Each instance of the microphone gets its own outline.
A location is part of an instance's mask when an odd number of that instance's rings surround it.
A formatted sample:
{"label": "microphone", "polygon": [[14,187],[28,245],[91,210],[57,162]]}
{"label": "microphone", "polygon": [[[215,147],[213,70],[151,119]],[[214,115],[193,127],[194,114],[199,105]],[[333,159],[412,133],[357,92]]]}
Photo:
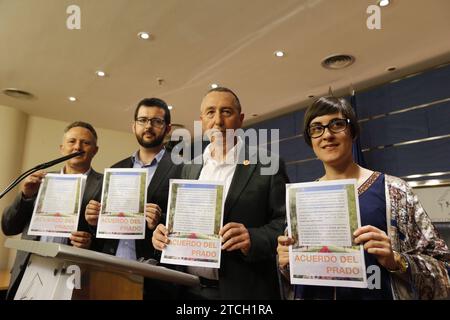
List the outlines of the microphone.
{"label": "microphone", "polygon": [[37,170],[41,170],[55,165],[59,163],[63,162],[67,160],[81,155],[85,153],[85,151],[80,151],[73,153],[56,159],[39,165],[34,168],[40,168]]}
{"label": "microphone", "polygon": [[55,159],[51,161],[40,164],[30,169],[23,173],[10,184],[0,195],[0,200],[5,195],[19,183],[26,177],[39,170],[42,170],[60,163],[72,158],[79,156],[85,153],[85,151],[79,151],[56,159]]}

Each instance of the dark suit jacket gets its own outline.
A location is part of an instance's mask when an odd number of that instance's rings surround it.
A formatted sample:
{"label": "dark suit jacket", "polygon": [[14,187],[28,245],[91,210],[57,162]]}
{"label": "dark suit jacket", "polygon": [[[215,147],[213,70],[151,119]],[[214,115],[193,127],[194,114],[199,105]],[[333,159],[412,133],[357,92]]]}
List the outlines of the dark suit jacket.
{"label": "dark suit jacket", "polygon": [[[283,161],[275,156],[275,161],[279,161],[279,171],[273,175],[261,175],[260,169],[265,166],[260,163],[247,165],[237,164],[225,203],[223,225],[232,222],[243,223],[250,233],[251,247],[247,256],[243,255],[240,250],[228,252],[222,250],[221,265],[219,271],[219,281],[220,295],[222,299],[280,299],[280,294],[277,275],[276,258],[277,237],[282,234],[284,230],[286,214],[285,207],[285,184],[289,182]],[[202,169],[202,164],[184,165],[182,173],[182,179],[198,179]],[[246,148],[248,160],[248,154],[254,155],[258,150]]]}
{"label": "dark suit jacket", "polygon": [[[4,210],[1,221],[3,233],[8,236],[15,235],[22,233],[21,239],[40,241],[40,237],[27,235],[28,230],[32,215],[36,198],[25,201],[20,194],[15,199],[11,205]],[[93,198],[100,202],[103,176],[92,169],[87,178],[85,190],[83,196],[78,227],[78,231],[85,231],[90,232],[87,222],[85,219],[84,214],[87,203]],[[17,251],[16,258],[11,273],[11,277],[10,286],[7,295],[7,299],[13,299],[23,276],[30,254],[22,251]],[[95,239],[95,234],[93,234],[93,240],[91,248],[96,246]]]}
{"label": "dark suit jacket", "polygon": [[[170,153],[167,149],[158,165],[147,190],[147,203],[154,203],[159,205],[162,211],[161,223],[165,223],[165,216],[167,209],[167,205],[169,189],[169,179],[180,179],[182,165],[176,165],[172,162]],[[144,299],[149,300],[174,299],[178,294],[178,287],[168,282],[145,278],[144,281]],[[136,256],[139,259],[140,258],[160,260],[160,252],[154,249],[151,240],[153,235],[153,231],[146,228],[145,239],[139,240],[135,240]],[[115,255],[119,244],[119,239],[97,239],[102,242],[100,251],[108,254]],[[131,156],[113,165],[112,168],[132,168],[134,163]]]}
{"label": "dark suit jacket", "polygon": [[[147,203],[154,203],[159,205],[163,214],[160,221],[165,224],[165,214],[167,210],[167,204],[169,188],[169,180],[179,178],[181,174],[182,165],[175,165],[171,160],[171,154],[166,150],[158,165],[156,170],[147,190]],[[145,239],[135,241],[136,247],[136,256],[138,259],[142,257],[146,259],[153,258],[158,259],[158,255],[152,245],[151,240],[153,233],[154,232],[146,228]],[[108,254],[115,255],[119,244],[119,239],[103,239],[104,244],[101,251]],[[131,157],[129,157],[113,165],[112,168],[133,168],[133,161]]]}

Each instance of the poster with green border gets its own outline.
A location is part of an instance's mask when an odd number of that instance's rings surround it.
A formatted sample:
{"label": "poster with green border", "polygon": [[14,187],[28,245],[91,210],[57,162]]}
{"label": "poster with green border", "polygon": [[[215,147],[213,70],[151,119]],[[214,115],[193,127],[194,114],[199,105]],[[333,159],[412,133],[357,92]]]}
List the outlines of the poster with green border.
{"label": "poster with green border", "polygon": [[219,232],[223,225],[224,197],[224,192],[225,186],[223,182],[215,181],[207,181],[172,179],[170,182],[168,205],[168,212],[166,220],[166,225],[168,229],[170,242],[162,253],[161,262],[172,264],[216,268],[220,268],[221,246],[221,239]]}
{"label": "poster with green border", "polygon": [[292,284],[334,286],[367,288],[367,278],[363,247],[354,243],[353,232],[361,226],[357,188],[357,183],[355,179],[324,181],[289,184],[286,185],[286,200],[288,232],[288,236],[294,240],[294,244],[289,248],[290,262],[290,275]]}

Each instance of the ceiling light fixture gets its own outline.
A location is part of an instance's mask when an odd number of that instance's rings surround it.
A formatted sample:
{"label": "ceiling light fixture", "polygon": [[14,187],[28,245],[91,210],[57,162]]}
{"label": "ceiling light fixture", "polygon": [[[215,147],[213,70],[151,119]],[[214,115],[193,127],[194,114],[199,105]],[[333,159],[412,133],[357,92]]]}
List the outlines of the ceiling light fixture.
{"label": "ceiling light fixture", "polygon": [[68,98],[69,100],[69,101],[73,102],[77,101],[77,98],[72,96]]}
{"label": "ceiling light fixture", "polygon": [[211,83],[211,88],[214,89],[218,88],[220,86],[218,84],[214,83],[212,85]]}
{"label": "ceiling light fixture", "polygon": [[173,108],[172,104],[171,106],[170,104],[168,107],[169,110],[172,110]]}
{"label": "ceiling light fixture", "polygon": [[388,0],[379,0],[378,3],[379,6],[381,7],[385,7],[389,5],[390,3],[390,1]]}
{"label": "ceiling light fixture", "polygon": [[106,75],[107,74],[103,71],[100,70],[96,71],[96,75],[99,77],[105,77]]}
{"label": "ceiling light fixture", "polygon": [[282,51],[275,51],[274,54],[276,57],[282,57],[286,54]]}
{"label": "ceiling light fixture", "polygon": [[345,54],[337,54],[326,57],[322,60],[321,64],[324,68],[333,70],[346,68],[355,62],[355,58],[351,55]]}
{"label": "ceiling light fixture", "polygon": [[143,40],[149,40],[150,38],[150,34],[146,32],[139,32],[138,35],[139,38]]}
{"label": "ceiling light fixture", "polygon": [[6,95],[17,99],[28,100],[34,99],[35,97],[32,93],[16,88],[4,88],[6,89],[2,89],[2,93]]}

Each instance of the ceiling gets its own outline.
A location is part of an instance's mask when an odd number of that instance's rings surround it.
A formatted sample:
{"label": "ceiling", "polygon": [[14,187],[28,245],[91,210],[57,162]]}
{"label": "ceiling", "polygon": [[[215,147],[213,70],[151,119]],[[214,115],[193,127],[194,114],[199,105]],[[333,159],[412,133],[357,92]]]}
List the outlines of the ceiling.
{"label": "ceiling", "polygon": [[[213,82],[232,88],[240,97],[247,125],[309,104],[308,96],[326,94],[330,85],[336,94],[348,94],[351,84],[357,91],[450,61],[450,0],[393,0],[391,5],[381,9],[381,30],[369,30],[366,25],[368,6],[377,0],[132,0],[42,0],[0,0],[0,89],[14,87],[33,93],[37,98],[30,100],[19,100],[0,93],[0,104],[17,108],[31,115],[66,121],[81,120],[90,122],[97,127],[129,132],[134,109],[138,101],[145,97],[160,97],[173,106],[172,121],[192,130],[194,120],[198,120],[200,100]],[[354,55],[356,59],[354,64],[344,70],[326,70],[321,65],[322,59],[337,52]],[[70,30],[66,28],[67,6],[77,4],[81,10],[81,30]],[[137,34],[141,31],[149,31],[152,35],[149,41],[139,40]],[[108,76],[102,79],[95,75],[95,70],[104,70]],[[277,50],[285,51],[284,58],[276,58],[273,53]],[[68,96],[77,96],[78,102],[68,102]],[[398,70],[391,72],[385,70],[394,65]]]}

